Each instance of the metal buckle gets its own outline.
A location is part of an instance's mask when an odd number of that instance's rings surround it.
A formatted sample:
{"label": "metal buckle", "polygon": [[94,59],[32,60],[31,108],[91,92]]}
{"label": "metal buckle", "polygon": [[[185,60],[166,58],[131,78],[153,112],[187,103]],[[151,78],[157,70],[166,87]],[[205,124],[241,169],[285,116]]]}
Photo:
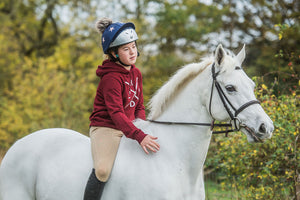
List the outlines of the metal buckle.
{"label": "metal buckle", "polygon": [[238,131],[244,126],[240,119],[236,117],[234,117],[234,118],[230,120],[230,122],[232,125],[235,131]]}

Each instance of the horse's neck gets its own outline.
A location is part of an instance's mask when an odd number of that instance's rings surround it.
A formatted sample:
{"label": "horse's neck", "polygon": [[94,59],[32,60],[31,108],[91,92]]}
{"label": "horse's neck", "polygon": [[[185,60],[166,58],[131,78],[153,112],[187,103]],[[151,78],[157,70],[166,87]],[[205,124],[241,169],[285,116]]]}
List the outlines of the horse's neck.
{"label": "horse's neck", "polygon": [[[206,107],[207,98],[209,98],[210,92],[210,87],[207,79],[207,75],[199,75],[185,86],[168,106],[161,116],[156,119],[160,121],[179,122],[193,122],[210,123],[212,119],[211,118]],[[174,150],[187,164],[187,167],[191,176],[194,176],[195,180],[198,180],[197,176],[202,169],[206,156],[211,136],[210,127],[204,126],[182,125],[169,126],[169,138],[166,145],[174,146],[178,149]]]}
{"label": "horse's neck", "polygon": [[209,81],[207,77],[210,74],[205,69],[202,73],[188,83],[184,88],[180,90],[174,99],[167,105],[167,107],[158,119],[159,120],[169,121],[192,122],[208,122],[208,123],[212,120],[210,116],[206,107],[206,103],[208,98],[210,97],[210,93],[211,85],[209,85]]}

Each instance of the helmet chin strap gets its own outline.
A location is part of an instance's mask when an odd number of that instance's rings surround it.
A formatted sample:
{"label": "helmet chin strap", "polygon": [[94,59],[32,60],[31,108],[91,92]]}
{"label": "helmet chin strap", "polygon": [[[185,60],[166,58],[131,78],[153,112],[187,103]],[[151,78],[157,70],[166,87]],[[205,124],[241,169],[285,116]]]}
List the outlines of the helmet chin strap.
{"label": "helmet chin strap", "polygon": [[121,61],[117,53],[116,56],[116,60],[122,64],[122,65],[128,67],[132,65],[130,65],[126,64]]}

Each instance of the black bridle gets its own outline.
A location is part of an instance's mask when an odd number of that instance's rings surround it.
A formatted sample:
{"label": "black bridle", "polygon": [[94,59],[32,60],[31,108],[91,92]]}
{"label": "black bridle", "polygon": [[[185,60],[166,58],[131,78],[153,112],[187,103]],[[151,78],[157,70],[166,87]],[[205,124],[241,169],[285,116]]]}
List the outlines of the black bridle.
{"label": "black bridle", "polygon": [[[206,126],[210,126],[213,134],[216,134],[225,133],[227,137],[227,134],[230,132],[238,131],[243,127],[247,128],[237,117],[239,113],[240,113],[245,109],[250,106],[254,104],[259,104],[261,103],[257,100],[252,100],[244,104],[237,109],[234,107],[225,94],[217,80],[217,75],[218,77],[219,72],[215,72],[215,63],[213,63],[212,68],[211,67],[213,81],[212,83],[210,99],[209,106],[209,112],[213,120],[211,123],[201,123],[179,122],[169,122],[165,121],[147,120],[154,123],[155,123],[171,125],[191,125]],[[215,87],[223,104],[226,110],[230,117],[230,123],[216,123],[211,111],[212,102],[212,98],[214,90]],[[227,127],[226,130],[217,131],[213,131],[214,127]],[[231,112],[231,108],[235,112],[233,113]]]}

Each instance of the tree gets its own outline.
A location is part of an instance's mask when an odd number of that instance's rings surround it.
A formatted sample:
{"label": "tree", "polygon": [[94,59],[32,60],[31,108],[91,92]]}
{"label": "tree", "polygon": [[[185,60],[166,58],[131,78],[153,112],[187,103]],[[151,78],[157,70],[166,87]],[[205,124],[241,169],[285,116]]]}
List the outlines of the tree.
{"label": "tree", "polygon": [[248,44],[248,49],[247,58],[245,64],[249,68],[246,68],[250,75],[269,75],[264,79],[269,82],[274,81],[274,78],[280,79],[283,87],[287,84],[282,80],[289,79],[296,85],[299,79],[299,71],[300,57],[299,59],[300,51],[298,47],[297,47],[300,42],[300,26],[299,22],[300,16],[299,5],[300,7],[299,1],[293,0],[294,1],[276,0],[262,1],[258,0],[244,1],[231,0],[227,1],[215,1],[217,5],[227,9],[226,17],[223,17],[223,26],[222,30],[230,32],[226,40],[232,41],[234,37],[236,41]]}

